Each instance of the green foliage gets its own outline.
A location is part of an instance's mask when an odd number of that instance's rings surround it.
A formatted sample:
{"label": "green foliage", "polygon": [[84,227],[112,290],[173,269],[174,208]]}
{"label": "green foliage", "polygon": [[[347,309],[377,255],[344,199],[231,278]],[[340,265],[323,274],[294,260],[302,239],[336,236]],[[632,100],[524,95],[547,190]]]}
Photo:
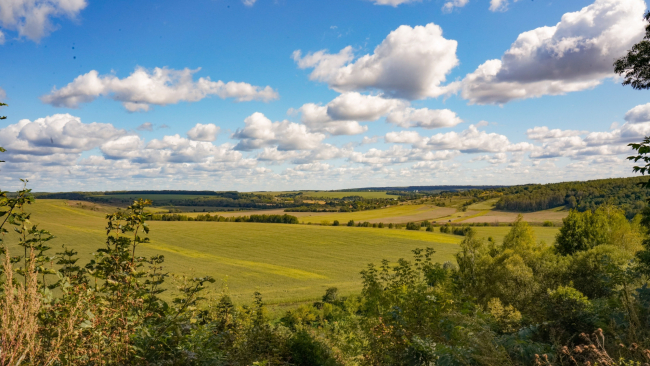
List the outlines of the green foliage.
{"label": "green foliage", "polygon": [[591,211],[579,212],[573,209],[563,221],[563,224],[556,238],[556,248],[557,252],[563,255],[569,255],[576,252],[590,249],[600,245],[615,245],[624,248],[633,253],[641,248],[642,234],[639,227],[628,221],[624,215],[623,211],[610,205],[601,206],[601,207],[594,212]]}
{"label": "green foliage", "polygon": [[616,268],[625,268],[632,257],[631,255],[619,247],[611,245],[601,245],[584,251],[577,252],[570,257],[570,261],[567,268],[567,276],[572,282],[575,288],[590,298],[604,298],[613,294],[616,287],[616,283],[612,277],[612,265]]}
{"label": "green foliage", "polygon": [[532,185],[516,186],[495,190],[504,194],[495,205],[495,209],[519,212],[528,212],[544,210],[562,206],[582,212],[596,209],[602,205],[610,204],[619,207],[625,211],[625,216],[630,220],[646,206],[646,201],[650,195],[639,183],[646,182],[644,178],[638,177],[628,178],[605,179],[580,182],[568,182],[539,185]]}
{"label": "green foliage", "polygon": [[[624,77],[622,85],[631,85],[634,89],[641,90],[650,88],[650,24],[646,26],[646,33],[643,39],[632,47],[626,55],[616,60],[614,64],[614,72]],[[650,21],[650,12],[647,12],[644,17],[646,21]]]}
{"label": "green foliage", "polygon": [[[201,295],[212,278],[173,276],[177,295],[170,303],[161,299],[169,277],[162,267],[163,256],[139,257],[138,248],[148,244],[147,201],[137,201],[126,210],[107,215],[107,243],[86,267],[78,265],[74,250],[63,248],[56,275],[62,277],[60,288],[87,289],[91,297],[72,291],[60,298],[53,298],[59,312],[47,311],[52,314],[65,314],[72,306],[83,305],[76,321],[83,337],[67,341],[58,358],[72,364],[88,364],[100,359],[109,364],[195,365],[216,364],[241,365],[261,364],[274,365],[418,365],[425,364],[518,365],[533,364],[536,354],[547,354],[550,360],[560,360],[562,354],[554,344],[572,344],[581,332],[590,332],[605,324],[602,319],[622,319],[606,329],[629,341],[632,328],[637,341],[647,336],[646,292],[634,290],[636,278],[627,262],[632,256],[625,245],[601,245],[566,256],[556,255],[552,248],[537,242],[532,228],[519,217],[500,243],[479,237],[475,230],[467,230],[455,262],[435,263],[436,254],[433,248],[414,250],[412,260],[398,259],[395,266],[385,259],[379,266],[369,265],[361,274],[363,289],[359,296],[343,296],[336,287],[329,287],[320,300],[312,305],[302,305],[287,312],[278,323],[270,320],[260,294],[256,293],[252,305],[239,307],[234,304],[226,288],[216,300],[208,302]],[[639,229],[635,223],[622,224],[614,217],[623,213],[611,211],[609,215],[613,238],[624,238]],[[44,343],[54,338],[68,318],[48,316],[40,334]],[[642,355],[626,354],[629,360],[641,360]],[[102,349],[88,347],[100,344]]]}
{"label": "green foliage", "polygon": [[519,215],[513,224],[512,228],[503,240],[503,248],[515,251],[529,250],[536,246],[537,240],[534,232],[527,222],[523,221],[523,216]]}
{"label": "green foliage", "polygon": [[234,216],[228,217],[217,215],[211,216],[209,213],[204,215],[198,215],[194,217],[180,214],[173,214],[151,215],[151,220],[156,221],[195,221],[218,222],[245,222],[268,223],[297,224],[299,223],[298,218],[294,216],[285,214],[283,215],[261,215],[239,216]]}
{"label": "green foliage", "polygon": [[596,317],[591,303],[588,298],[579,291],[569,286],[560,286],[554,290],[548,290],[548,295],[545,302],[545,307],[547,319],[551,319],[557,328],[571,335],[579,334],[583,332],[589,332],[595,330]]}
{"label": "green foliage", "polygon": [[408,222],[406,225],[406,230],[414,230],[419,231],[421,227],[421,226],[413,222]]}
{"label": "green foliage", "polygon": [[330,349],[326,346],[316,340],[307,332],[303,330],[294,334],[289,340],[287,345],[290,355],[291,364],[298,366],[310,366],[314,365],[331,366],[340,365],[334,358]]}

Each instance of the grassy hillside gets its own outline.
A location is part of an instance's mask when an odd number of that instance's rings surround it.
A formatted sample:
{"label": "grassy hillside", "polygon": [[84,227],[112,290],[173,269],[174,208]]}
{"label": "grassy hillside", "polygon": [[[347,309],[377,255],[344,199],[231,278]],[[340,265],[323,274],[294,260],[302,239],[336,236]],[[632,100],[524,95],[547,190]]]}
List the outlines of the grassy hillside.
{"label": "grassy hillside", "polygon": [[[155,222],[151,221],[151,243],[137,249],[141,255],[163,254],[166,258],[166,271],[178,274],[210,275],[221,280],[225,279],[235,301],[248,302],[253,291],[260,291],[266,300],[273,302],[290,302],[318,298],[328,286],[336,286],[344,293],[357,292],[361,286],[359,272],[368,262],[376,263],[385,258],[411,257],[411,249],[433,247],[437,252],[435,260],[441,262],[452,260],[462,236],[416,231],[307,225],[195,222]],[[51,243],[55,252],[64,244],[78,251],[83,263],[91,257],[92,252],[103,245],[105,234],[105,213],[112,211],[112,207],[60,200],[39,200],[28,209],[33,213],[33,221],[40,224],[41,228],[49,230],[57,237]],[[390,210],[390,215],[411,214],[424,206],[400,206],[392,209],[351,213],[346,215],[370,214]],[[485,227],[478,229],[481,235],[500,238],[508,231],[509,227]],[[535,228],[541,239],[552,239],[557,228]],[[10,250],[20,250],[14,246]]]}
{"label": "grassy hillside", "polygon": [[349,220],[360,221],[367,221],[373,223],[383,222],[386,223],[405,223],[411,221],[417,221],[428,220],[449,215],[457,210],[453,208],[444,208],[431,205],[414,205],[406,204],[382,209],[344,213],[346,212],[334,213],[322,213],[298,216],[300,220],[305,222],[320,223],[322,220],[332,222],[337,219],[341,224],[346,224]]}

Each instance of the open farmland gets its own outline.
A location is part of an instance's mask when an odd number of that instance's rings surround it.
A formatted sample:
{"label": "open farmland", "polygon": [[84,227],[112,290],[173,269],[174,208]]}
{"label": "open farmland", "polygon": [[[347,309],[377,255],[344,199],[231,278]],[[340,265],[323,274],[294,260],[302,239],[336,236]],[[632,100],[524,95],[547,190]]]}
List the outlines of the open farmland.
{"label": "open farmland", "polygon": [[[234,300],[240,302],[250,301],[253,291],[260,291],[269,302],[291,302],[319,298],[327,287],[335,286],[345,293],[358,292],[361,285],[359,272],[369,262],[377,263],[385,258],[411,257],[411,249],[430,247],[437,249],[436,261],[452,261],[462,237],[434,232],[327,226],[242,223],[188,222],[161,222],[151,221],[151,242],[138,249],[141,255],[163,254],[166,258],[166,270],[177,274],[210,275],[220,280],[225,279]],[[28,209],[33,213],[33,221],[40,224],[41,228],[49,230],[57,237],[51,243],[55,252],[64,244],[78,251],[83,264],[95,250],[103,246],[105,234],[105,214],[112,211],[112,207],[60,200],[39,200]],[[510,227],[476,227],[480,235],[501,240]],[[550,244],[558,228],[534,227],[540,239]],[[413,216],[413,210],[427,211],[417,205],[396,206],[391,212],[394,218],[400,213]],[[390,209],[341,214],[346,215],[369,214]],[[432,210],[451,210],[448,208],[436,208]],[[14,251],[19,248],[9,247]]]}
{"label": "open farmland", "polygon": [[[165,254],[167,270],[172,273],[185,273],[199,275],[210,275],[218,279],[228,278],[227,282],[234,301],[247,302],[255,291],[260,291],[266,300],[273,302],[289,302],[320,297],[327,287],[334,286],[347,293],[359,291],[361,284],[359,273],[367,263],[378,262],[384,258],[410,257],[413,248],[433,247],[437,250],[436,261],[453,260],[461,237],[446,234],[369,228],[327,227],[304,225],[196,222],[151,222],[150,244],[144,245],[137,251],[142,255]],[[33,214],[33,221],[40,224],[41,228],[49,230],[58,237],[50,242],[55,252],[64,244],[78,251],[82,263],[91,258],[91,254],[103,245],[105,234],[105,214],[109,209],[102,207],[97,211],[79,208],[74,203],[71,207],[64,200],[39,200],[28,208]],[[9,250],[17,251],[15,246]]]}
{"label": "open farmland", "polygon": [[[440,207],[428,204],[402,204],[386,208],[353,212],[286,212],[282,209],[239,211],[213,211],[212,214],[228,217],[247,215],[256,215],[287,214],[295,216],[303,223],[320,224],[325,221],[331,223],[335,220],[339,221],[341,225],[345,225],[350,219],[356,222],[385,223],[403,224],[409,222],[418,222],[426,220],[442,223],[450,222],[454,224],[486,223],[493,224],[507,224],[515,221],[519,213],[507,212],[489,209],[494,206],[487,201],[473,205],[466,211],[460,211],[452,207]],[[522,214],[524,220],[534,224],[540,224],[546,221],[550,221],[559,226],[563,218],[567,216],[569,211],[562,208],[553,209]],[[201,212],[186,212],[186,216],[196,216],[205,213]],[[153,207],[152,212],[160,211]]]}
{"label": "open farmland", "polygon": [[[456,220],[464,223],[477,223],[481,222],[494,223],[510,223],[515,221],[519,213],[491,210],[489,211],[473,212],[473,215],[469,214],[466,219]],[[546,221],[550,221],[557,225],[561,225],[562,219],[568,215],[569,211],[565,209],[552,209],[547,210],[521,214],[525,221],[536,224],[540,224]]]}
{"label": "open farmland", "polygon": [[352,212],[328,213],[307,213],[309,216],[298,216],[300,220],[305,222],[320,223],[322,220],[332,222],[337,219],[341,224],[346,224],[349,220],[360,221],[366,221],[372,223],[402,223],[436,219],[436,218],[448,216],[457,210],[453,208],[438,207],[431,205],[415,205],[405,204],[381,209]]}
{"label": "open farmland", "polygon": [[[212,214],[228,217],[247,215],[278,214],[287,214],[298,217],[301,222],[308,223],[319,224],[323,221],[332,222],[337,219],[341,224],[346,224],[349,220],[360,221],[367,221],[371,223],[404,223],[412,221],[418,221],[429,220],[453,214],[456,210],[455,208],[447,208],[430,205],[419,205],[403,204],[381,209],[350,212],[286,212],[282,209],[239,211],[231,211],[213,212]],[[202,212],[188,212],[183,214],[190,216],[195,216],[205,214]]]}

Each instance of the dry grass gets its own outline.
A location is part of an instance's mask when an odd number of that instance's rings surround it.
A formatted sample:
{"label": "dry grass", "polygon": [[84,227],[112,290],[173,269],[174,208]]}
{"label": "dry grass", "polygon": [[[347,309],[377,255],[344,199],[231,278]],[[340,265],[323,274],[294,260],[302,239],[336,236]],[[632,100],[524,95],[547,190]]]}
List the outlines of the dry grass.
{"label": "dry grass", "polygon": [[38,316],[42,303],[38,288],[37,276],[34,270],[34,253],[31,251],[24,284],[14,283],[13,270],[8,251],[7,251],[3,262],[5,273],[4,296],[0,302],[1,306],[0,313],[0,365],[19,365],[26,359],[35,360],[41,349],[37,338],[38,328]]}

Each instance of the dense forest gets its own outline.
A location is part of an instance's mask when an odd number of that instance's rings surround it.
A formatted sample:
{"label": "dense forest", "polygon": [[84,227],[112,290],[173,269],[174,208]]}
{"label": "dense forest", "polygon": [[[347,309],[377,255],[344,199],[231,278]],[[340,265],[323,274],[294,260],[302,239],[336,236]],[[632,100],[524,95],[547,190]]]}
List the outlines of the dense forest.
{"label": "dense forest", "polygon": [[519,212],[526,212],[543,210],[565,205],[568,209],[576,209],[580,211],[593,210],[602,205],[608,203],[621,207],[625,211],[627,218],[632,218],[646,206],[646,202],[650,195],[647,189],[639,184],[644,183],[649,179],[642,177],[634,177],[632,178],[620,178],[596,180],[581,182],[570,182],[540,185],[534,185],[514,186],[500,189],[495,191],[504,194],[496,204],[496,209]]}

